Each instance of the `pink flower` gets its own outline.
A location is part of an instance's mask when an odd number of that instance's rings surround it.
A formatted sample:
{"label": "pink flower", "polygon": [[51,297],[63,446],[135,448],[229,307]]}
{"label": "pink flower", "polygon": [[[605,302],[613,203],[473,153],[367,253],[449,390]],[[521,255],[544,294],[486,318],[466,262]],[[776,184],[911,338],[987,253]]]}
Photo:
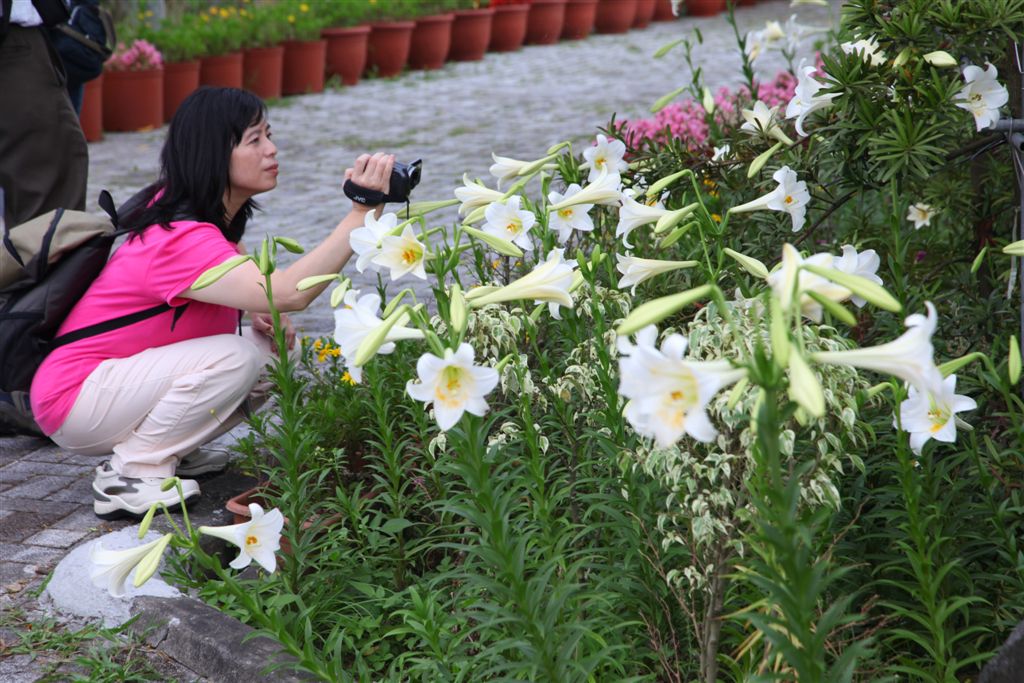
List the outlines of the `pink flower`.
{"label": "pink flower", "polygon": [[162,56],[157,48],[146,40],[136,39],[128,47],[123,43],[118,43],[117,48],[105,64],[105,69],[113,71],[140,71],[154,69],[160,69],[164,66]]}

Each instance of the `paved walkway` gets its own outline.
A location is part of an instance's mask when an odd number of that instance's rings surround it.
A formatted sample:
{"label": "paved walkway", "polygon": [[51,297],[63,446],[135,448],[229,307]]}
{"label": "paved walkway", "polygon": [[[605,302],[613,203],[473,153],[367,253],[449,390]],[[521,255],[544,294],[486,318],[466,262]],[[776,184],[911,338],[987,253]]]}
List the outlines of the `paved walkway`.
{"label": "paved walkway", "polygon": [[[523,159],[537,158],[552,144],[568,138],[584,146],[615,112],[620,119],[645,116],[652,101],[690,79],[678,51],[656,61],[651,56],[658,47],[699,27],[705,42],[695,53],[707,83],[714,87],[738,83],[740,62],[732,31],[722,17],[661,23],[623,35],[598,35],[583,41],[528,47],[516,53],[488,54],[482,62],[451,64],[436,72],[406,74],[396,79],[361,82],[358,86],[283,100],[271,106],[270,115],[282,169],[279,188],[260,199],[265,211],[252,222],[246,242],[254,246],[265,232],[290,236],[311,248],[343,215],[349,204],[340,189],[342,171],[360,152],[378,150],[392,151],[402,160],[424,159],[424,180],[413,196],[416,200],[448,199],[463,173],[486,178],[491,152]],[[31,592],[71,547],[122,524],[100,522],[91,512],[90,485],[96,459],[67,455],[44,439],[0,438],[0,611],[13,608],[38,609]],[[91,146],[89,198],[108,188],[119,202],[156,178],[158,153],[167,129],[140,133],[112,134]],[[741,31],[761,28],[768,19],[784,20],[792,12],[786,2],[762,0],[758,5],[736,11]],[[323,334],[333,330],[333,317],[325,296],[296,319],[307,333]],[[0,681],[33,681],[33,666],[23,658],[5,657],[0,629]],[[205,486],[204,514],[215,520],[221,505],[235,486],[228,480]],[[799,13],[803,24],[825,25],[837,14],[838,2],[831,9],[803,8]],[[759,73],[771,77],[783,64],[779,55],[767,55],[758,64]],[[346,269],[359,286],[373,287],[376,280],[357,276],[352,265]],[[454,211],[441,217],[442,223],[454,220]]]}

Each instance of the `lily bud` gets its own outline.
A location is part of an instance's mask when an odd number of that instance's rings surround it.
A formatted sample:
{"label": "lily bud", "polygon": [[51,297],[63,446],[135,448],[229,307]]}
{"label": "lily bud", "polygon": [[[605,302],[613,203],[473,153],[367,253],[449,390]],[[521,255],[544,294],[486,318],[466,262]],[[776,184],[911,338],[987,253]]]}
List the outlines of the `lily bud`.
{"label": "lily bud", "polygon": [[893,61],[892,66],[895,70],[907,63],[909,59],[911,52],[911,48],[904,48],[897,56]]}
{"label": "lily bud", "polygon": [[1011,335],[1009,342],[1008,369],[1008,374],[1011,385],[1016,385],[1020,378],[1022,367],[1021,353],[1019,344],[1015,335]]}
{"label": "lily bud", "polygon": [[692,175],[692,171],[688,169],[671,174],[660,179],[650,186],[646,192],[646,196],[649,198],[657,196],[672,183],[681,178],[688,175]]}
{"label": "lily bud", "polygon": [[271,253],[271,247],[272,241],[268,239],[264,239],[260,251],[257,262],[260,273],[266,276],[272,274],[274,269],[273,259]]}
{"label": "lily bud", "polygon": [[524,254],[516,245],[509,241],[492,234],[464,225],[463,229],[466,234],[485,243],[500,254],[517,258],[521,258]]}
{"label": "lily bud", "polygon": [[345,294],[348,290],[351,284],[349,279],[345,278],[332,292],[330,296],[330,304],[332,308],[337,308],[342,303]]}
{"label": "lily bud", "polygon": [[468,321],[468,311],[466,302],[461,289],[458,284],[454,284],[450,293],[449,304],[449,316],[452,329],[460,336],[465,332]]}
{"label": "lily bud", "polygon": [[1002,249],[1003,253],[1014,256],[1024,256],[1024,240],[1020,240],[1012,243],[1006,246]]}
{"label": "lily bud", "polygon": [[158,568],[163,553],[167,547],[173,535],[169,533],[164,535],[139,563],[136,568],[133,584],[136,588],[141,586],[153,576]]}
{"label": "lily bud", "polygon": [[648,325],[655,324],[689,304],[710,297],[714,286],[707,284],[679,293],[658,298],[645,303],[633,310],[630,314],[617,329],[616,333],[621,336],[628,336]]}
{"label": "lily bud", "polygon": [[425,215],[432,212],[456,205],[461,202],[457,199],[451,199],[449,200],[443,200],[419,202],[414,202],[409,205],[408,210],[402,208],[398,213],[399,217],[409,219]]}
{"label": "lily bud", "polygon": [[879,307],[894,312],[899,312],[903,306],[889,293],[882,287],[876,283],[863,277],[847,273],[834,269],[804,263],[800,267],[848,289],[854,294]]}
{"label": "lily bud", "polygon": [[747,171],[747,177],[750,178],[759,173],[774,153],[784,144],[781,141],[776,143],[771,147],[756,157],[751,163]]}
{"label": "lily bud", "polygon": [[161,484],[160,489],[162,492],[166,492],[178,485],[179,479],[176,475],[165,479]]}
{"label": "lily bud", "polygon": [[737,405],[743,393],[749,385],[749,381],[747,377],[742,377],[736,384],[730,392],[727,403],[727,408],[731,410]]}
{"label": "lily bud", "polygon": [[970,270],[971,274],[976,274],[980,267],[989,248],[986,244],[979,252],[972,263]]}
{"label": "lily bud", "polygon": [[296,286],[297,291],[304,291],[321,284],[340,279],[340,274],[325,274],[323,275],[310,276],[299,281]]}
{"label": "lily bud", "polygon": [[941,50],[928,53],[923,56],[924,60],[931,65],[940,68],[954,67],[958,65],[958,61],[947,52]]}
{"label": "lily bud", "polygon": [[790,349],[790,343],[788,331],[785,324],[785,318],[779,301],[773,296],[769,299],[770,317],[770,341],[774,360],[779,367],[785,368],[789,365]]}
{"label": "lily bud", "polygon": [[153,503],[147,511],[144,517],[140,523],[139,530],[137,537],[140,541],[144,538],[150,527],[158,505]]}
{"label": "lily bud", "polygon": [[758,278],[765,279],[769,278],[769,272],[766,266],[760,260],[735,251],[729,248],[724,248],[724,252],[733,259],[745,270]]}
{"label": "lily bud", "polygon": [[691,229],[698,224],[695,222],[690,222],[676,229],[668,235],[663,238],[659,241],[658,246],[661,250],[667,248],[674,244]]}
{"label": "lily bud", "polygon": [[700,205],[696,201],[677,210],[671,211],[659,218],[653,231],[657,234],[665,232],[674,227],[684,219],[694,212]]}
{"label": "lily bud", "polygon": [[364,338],[357,350],[352,363],[356,366],[363,366],[371,359],[386,341],[388,333],[411,308],[408,304],[402,304],[392,315],[387,317]]}
{"label": "lily bud", "polygon": [[706,85],[703,89],[702,105],[707,114],[713,114],[715,110],[715,102],[711,91]]}
{"label": "lily bud", "polygon": [[668,105],[673,100],[685,91],[688,86],[682,86],[660,97],[650,108],[651,113],[656,113]]}
{"label": "lily bud", "polygon": [[799,353],[793,353],[790,358],[789,367],[789,397],[813,417],[818,418],[823,417],[825,410],[825,401],[822,388],[818,379]]}
{"label": "lily bud", "polygon": [[201,274],[192,284],[191,289],[198,290],[211,285],[220,279],[231,270],[248,260],[252,260],[252,256],[248,255],[237,255],[210,269]]}
{"label": "lily bud", "polygon": [[304,248],[296,241],[290,238],[284,237],[275,237],[274,241],[291,253],[299,254],[304,253]]}
{"label": "lily bud", "polygon": [[382,318],[386,318],[390,316],[406,296],[413,295],[413,290],[410,288],[405,288],[389,301],[382,313]]}

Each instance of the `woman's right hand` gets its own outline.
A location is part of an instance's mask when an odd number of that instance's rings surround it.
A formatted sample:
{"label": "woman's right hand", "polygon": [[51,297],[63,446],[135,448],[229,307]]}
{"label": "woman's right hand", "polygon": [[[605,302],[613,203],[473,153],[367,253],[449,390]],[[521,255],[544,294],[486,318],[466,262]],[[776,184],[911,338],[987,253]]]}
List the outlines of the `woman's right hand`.
{"label": "woman's right hand", "polygon": [[356,160],[353,167],[345,170],[345,179],[370,190],[376,190],[387,194],[390,184],[390,178],[395,159],[394,155],[379,152],[372,155],[366,154],[360,155]]}

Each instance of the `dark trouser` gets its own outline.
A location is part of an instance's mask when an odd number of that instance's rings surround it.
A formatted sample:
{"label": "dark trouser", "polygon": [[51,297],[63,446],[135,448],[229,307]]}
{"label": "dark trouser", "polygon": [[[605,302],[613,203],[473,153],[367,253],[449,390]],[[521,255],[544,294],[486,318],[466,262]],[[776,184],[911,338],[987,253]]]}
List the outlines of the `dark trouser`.
{"label": "dark trouser", "polygon": [[0,107],[0,185],[5,191],[4,214],[8,225],[13,226],[58,207],[84,211],[88,168],[88,148],[65,86],[63,71],[42,29],[11,25],[8,35],[0,46],[0,91],[3,95]]}

